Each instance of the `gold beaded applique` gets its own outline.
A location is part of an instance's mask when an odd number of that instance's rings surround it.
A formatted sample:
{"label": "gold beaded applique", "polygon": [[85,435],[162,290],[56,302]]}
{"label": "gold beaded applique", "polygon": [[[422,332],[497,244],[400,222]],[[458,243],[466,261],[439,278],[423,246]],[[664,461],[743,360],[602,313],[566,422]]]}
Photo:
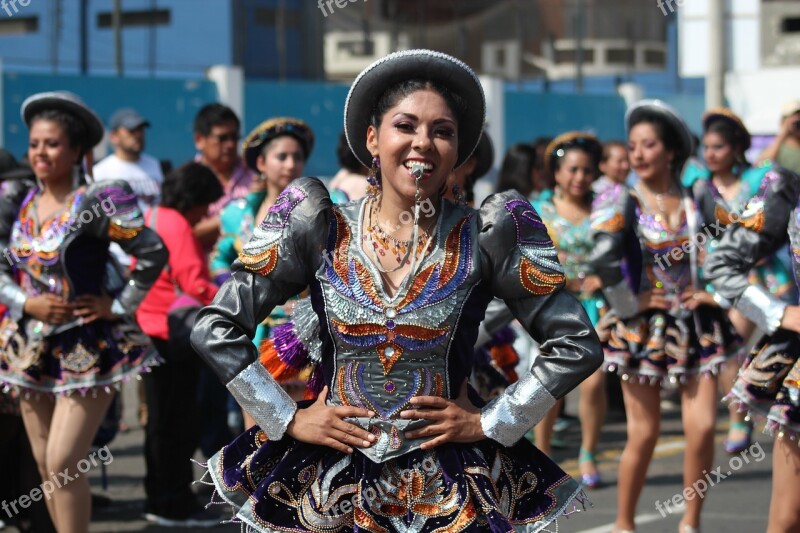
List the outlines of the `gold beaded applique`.
{"label": "gold beaded applique", "polygon": [[263,252],[251,255],[243,253],[239,253],[239,259],[247,270],[266,276],[272,272],[277,264],[278,250],[278,244],[276,243]]}
{"label": "gold beaded applique", "polygon": [[[280,245],[286,229],[289,223],[292,211],[308,196],[303,190],[297,187],[289,186],[278,197],[274,205],[269,209],[266,218],[254,229],[252,239],[244,246],[242,251],[239,255],[239,259],[246,269],[264,276],[270,275],[278,263],[278,258],[281,254]],[[288,246],[288,242],[283,245]]]}
{"label": "gold beaded applique", "polygon": [[530,203],[522,200],[515,199],[506,202],[505,207],[510,214],[514,222],[516,231],[516,246],[521,256],[519,270],[519,277],[521,285],[532,294],[539,296],[550,294],[565,283],[564,271],[558,260],[558,252],[548,234],[544,223]]}

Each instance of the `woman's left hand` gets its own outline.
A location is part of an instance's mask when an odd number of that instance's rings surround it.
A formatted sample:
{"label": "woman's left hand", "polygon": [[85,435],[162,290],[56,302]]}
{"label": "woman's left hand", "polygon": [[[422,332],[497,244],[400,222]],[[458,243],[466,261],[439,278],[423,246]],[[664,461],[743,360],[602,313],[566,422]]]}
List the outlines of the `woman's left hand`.
{"label": "woman's left hand", "polygon": [[409,439],[422,438],[432,438],[420,446],[421,449],[429,449],[450,442],[470,443],[479,441],[486,438],[481,425],[480,410],[472,404],[468,397],[466,379],[461,388],[459,396],[454,400],[433,396],[421,396],[413,398],[409,401],[414,408],[401,412],[401,417],[405,419],[421,419],[433,421],[430,425],[420,429],[406,432],[405,436]]}
{"label": "woman's left hand", "polygon": [[106,294],[99,296],[85,294],[77,297],[75,301],[76,308],[74,312],[74,315],[82,318],[84,323],[89,323],[99,319],[108,320],[115,320],[120,318],[110,310],[114,301]]}
{"label": "woman's left hand", "polygon": [[706,305],[718,307],[718,303],[713,299],[712,295],[705,291],[696,291],[688,287],[682,296],[682,300],[684,307],[692,311],[701,305]]}

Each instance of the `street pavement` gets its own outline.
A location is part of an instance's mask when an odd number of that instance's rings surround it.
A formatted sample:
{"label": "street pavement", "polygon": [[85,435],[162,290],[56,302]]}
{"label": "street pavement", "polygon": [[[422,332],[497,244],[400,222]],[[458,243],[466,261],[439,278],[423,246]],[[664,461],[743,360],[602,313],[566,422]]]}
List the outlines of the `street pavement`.
{"label": "street pavement", "polygon": [[[721,408],[716,437],[716,450],[712,471],[718,469],[724,480],[709,472],[709,478],[715,483],[706,490],[702,527],[704,533],[727,532],[765,532],[770,495],[772,438],[756,431],[752,453],[731,457],[724,452],[721,443],[727,427],[726,411]],[[132,388],[125,391],[125,419],[131,429],[118,435],[109,447],[114,459],[107,467],[108,489],[102,490],[99,468],[92,469],[89,474],[95,495],[111,499],[107,506],[95,507],[90,533],[141,532],[186,532],[194,529],[156,527],[142,519],[144,495],[142,480],[144,475],[143,432],[135,417],[136,398]],[[682,492],[681,472],[684,446],[679,411],[673,408],[664,410],[661,436],[638,507],[637,518],[637,533],[677,532],[681,508],[670,501]],[[625,425],[620,412],[612,412],[604,429],[598,454],[599,464],[606,486],[587,492],[594,505],[585,511],[559,519],[558,532],[609,533],[616,509],[616,484],[620,453],[625,441]],[[579,428],[576,423],[560,434],[569,448],[554,450],[553,456],[568,473],[578,477],[577,456],[580,439]],[[225,524],[209,530],[216,532],[239,532],[239,525]],[[575,392],[568,397],[568,412],[574,412],[577,404]],[[656,502],[668,502],[675,514],[669,514],[663,503],[664,515],[657,509]],[[17,532],[13,527],[3,531]]]}

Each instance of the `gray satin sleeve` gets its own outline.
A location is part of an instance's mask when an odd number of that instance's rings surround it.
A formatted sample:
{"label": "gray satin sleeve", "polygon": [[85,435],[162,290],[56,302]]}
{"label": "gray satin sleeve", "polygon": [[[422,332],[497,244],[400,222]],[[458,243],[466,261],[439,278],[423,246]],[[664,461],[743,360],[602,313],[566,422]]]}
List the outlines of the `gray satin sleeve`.
{"label": "gray satin sleeve", "polygon": [[476,349],[484,345],[491,340],[494,335],[513,321],[514,317],[512,313],[504,301],[498,298],[494,298],[489,304],[485,313],[485,316],[479,327],[478,337],[474,345]]}
{"label": "gray satin sleeve", "polygon": [[252,342],[257,326],[265,320],[274,308],[301,292],[313,278],[312,273],[322,259],[318,249],[322,240],[326,238],[330,203],[327,192],[317,180],[302,177],[284,191],[245,247],[243,252],[231,267],[231,276],[221,287],[211,304],[199,311],[190,339],[197,353],[208,363],[244,409],[250,413],[270,440],[279,440],[294,416],[296,405],[258,360],[258,349]]}
{"label": "gray satin sleeve", "polygon": [[623,319],[631,318],[639,312],[638,298],[627,282],[622,268],[625,257],[625,247],[632,230],[633,201],[626,187],[618,185],[606,190],[595,199],[592,208],[591,223],[594,246],[589,259],[590,266],[603,282],[603,294],[612,309]]}
{"label": "gray satin sleeve", "polygon": [[0,259],[0,302],[7,307],[9,314],[13,321],[18,321],[22,318],[24,311],[24,305],[28,295],[18,286],[14,278],[14,266],[18,260],[9,248],[12,229],[17,218],[22,202],[31,185],[23,181],[7,181],[0,184],[0,246],[3,255]]}
{"label": "gray satin sleeve", "polygon": [[87,198],[81,208],[81,212],[94,214],[89,231],[99,238],[116,242],[126,254],[136,258],[136,266],[130,273],[129,280],[115,301],[112,310],[119,315],[121,311],[132,316],[136,311],[149,290],[158,278],[169,257],[169,252],[157,233],[144,225],[144,219],[135,195],[127,182],[117,180],[100,182],[91,186],[87,193]]}
{"label": "gray satin sleeve", "polygon": [[786,304],[762,288],[751,285],[748,279],[749,272],[758,261],[774,253],[788,240],[787,230],[791,214],[797,204],[800,191],[800,179],[791,173],[780,171],[772,171],[766,175],[758,192],[750,201],[740,217],[740,221],[729,225],[715,250],[707,256],[703,266],[704,275],[723,299],[734,303],[735,307],[767,333],[772,333],[779,327]]}
{"label": "gray satin sleeve", "polygon": [[558,263],[556,251],[540,218],[531,205],[516,193],[502,193],[489,198],[481,209],[481,224],[480,247],[484,263],[483,268],[495,294],[504,299],[511,313],[540,345],[541,355],[536,357],[529,372],[483,408],[481,415],[482,429],[487,436],[506,446],[514,444],[554,406],[557,399],[562,397],[590,375],[601,365],[603,357],[599,340],[582,305],[564,289],[563,271]]}

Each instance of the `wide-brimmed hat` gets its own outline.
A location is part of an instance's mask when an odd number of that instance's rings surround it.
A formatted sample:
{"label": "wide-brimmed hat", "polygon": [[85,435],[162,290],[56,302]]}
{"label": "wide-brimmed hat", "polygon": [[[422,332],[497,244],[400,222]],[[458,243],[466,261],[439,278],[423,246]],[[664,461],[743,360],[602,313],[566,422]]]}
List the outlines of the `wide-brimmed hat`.
{"label": "wide-brimmed hat", "polygon": [[555,160],[565,156],[567,151],[574,148],[578,148],[584,150],[589,153],[594,160],[594,164],[598,165],[602,158],[603,147],[599,140],[593,135],[588,133],[577,131],[570,131],[559,135],[550,142],[546,148],[544,154],[545,159],[544,163],[546,167],[550,172],[554,172],[554,164]]}
{"label": "wide-brimmed hat", "polygon": [[713,108],[704,113],[702,120],[703,131],[706,131],[712,123],[719,120],[724,121],[734,127],[738,138],[742,146],[742,150],[745,151],[749,149],[751,145],[751,136],[749,131],[744,124],[740,117],[727,108]]}
{"label": "wide-brimmed hat", "polygon": [[635,103],[627,110],[625,118],[626,131],[629,133],[633,125],[641,121],[642,117],[655,116],[661,117],[673,131],[678,140],[678,149],[681,152],[675,155],[680,159],[688,159],[694,151],[694,144],[691,131],[677,111],[669,105],[662,101],[658,100],[642,100]]}
{"label": "wide-brimmed hat", "polygon": [[477,146],[474,151],[473,155],[476,159],[477,162],[471,176],[473,179],[477,179],[487,174],[492,167],[494,162],[494,150],[492,141],[487,130],[483,130],[482,134]]}
{"label": "wide-brimmed hat", "polygon": [[466,103],[467,111],[458,124],[459,147],[456,168],[463,164],[475,150],[483,130],[486,106],[484,93],[479,80],[473,70],[463,62],[446,54],[430,50],[409,50],[390,54],[372,64],[359,74],[352,86],[346,99],[344,123],[346,136],[351,149],[358,159],[367,167],[371,167],[372,155],[367,148],[367,132],[375,106],[386,91],[400,82],[414,79],[427,80],[440,84],[461,97]]}
{"label": "wide-brimmed hat", "polygon": [[286,135],[291,136],[299,142],[304,151],[305,159],[309,158],[314,146],[314,134],[311,128],[302,120],[286,117],[278,117],[264,121],[248,134],[242,145],[243,157],[248,167],[258,173],[256,163],[259,155],[265,145],[275,138]]}
{"label": "wide-brimmed hat", "polygon": [[34,116],[43,111],[50,110],[59,110],[69,113],[82,121],[85,125],[87,133],[86,141],[89,145],[84,148],[90,149],[97,145],[103,138],[104,134],[103,123],[93,110],[87,106],[79,96],[67,91],[54,91],[35,94],[27,98],[21,106],[21,116],[26,125],[30,128],[30,123]]}

